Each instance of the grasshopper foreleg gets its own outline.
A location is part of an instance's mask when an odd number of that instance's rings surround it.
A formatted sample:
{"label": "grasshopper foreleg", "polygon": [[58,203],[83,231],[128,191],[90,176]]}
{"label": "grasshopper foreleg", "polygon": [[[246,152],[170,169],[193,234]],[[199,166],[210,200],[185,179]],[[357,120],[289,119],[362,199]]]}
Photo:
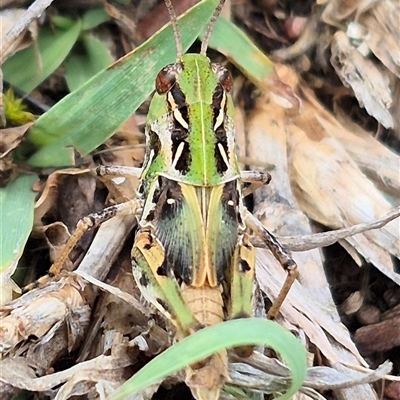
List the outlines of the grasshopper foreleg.
{"label": "grasshopper foreleg", "polygon": [[291,257],[284,249],[272,234],[262,225],[260,221],[247,210],[245,212],[245,222],[247,227],[254,231],[255,234],[260,237],[277,260],[287,272],[288,274],[284,283],[276,299],[268,312],[268,318],[273,319],[276,317],[282,304],[298,274],[297,265],[295,261]]}

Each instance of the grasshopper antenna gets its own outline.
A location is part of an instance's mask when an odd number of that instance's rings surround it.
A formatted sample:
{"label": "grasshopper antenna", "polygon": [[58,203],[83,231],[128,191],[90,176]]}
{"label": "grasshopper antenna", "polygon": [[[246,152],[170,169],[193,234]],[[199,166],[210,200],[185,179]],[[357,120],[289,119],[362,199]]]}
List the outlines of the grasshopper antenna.
{"label": "grasshopper antenna", "polygon": [[170,0],[164,0],[168,11],[173,30],[175,40],[176,44],[177,56],[177,60],[178,62],[181,58],[183,54],[183,50],[181,37],[177,21],[177,17],[174,9]]}
{"label": "grasshopper antenna", "polygon": [[205,35],[202,43],[201,48],[200,54],[205,56],[213,29],[220,14],[224,4],[226,0],[220,0],[215,10],[207,27]]}

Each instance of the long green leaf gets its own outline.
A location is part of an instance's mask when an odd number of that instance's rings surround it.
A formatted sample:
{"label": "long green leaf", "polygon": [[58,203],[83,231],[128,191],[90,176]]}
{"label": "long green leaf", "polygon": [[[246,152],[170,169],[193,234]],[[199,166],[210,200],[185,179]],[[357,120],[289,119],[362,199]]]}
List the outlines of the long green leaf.
{"label": "long green leaf", "polygon": [[33,221],[34,201],[37,194],[32,190],[32,186],[38,177],[30,175],[22,175],[8,184],[6,187],[0,188],[0,287],[8,283],[11,276],[14,272],[18,262],[23,252],[24,247],[32,229]]}
{"label": "long green leaf", "polygon": [[256,344],[270,347],[280,354],[290,368],[292,375],[291,387],[279,399],[284,400],[288,399],[298,391],[306,375],[306,353],[304,348],[298,340],[288,331],[276,323],[264,319],[250,318],[227,321],[217,325],[203,329],[177,343],[155,358],[139,371],[113,394],[110,400],[122,400],[135,393],[139,392],[145,388],[173,374],[187,366],[199,361],[225,348]]}
{"label": "long green leaf", "polygon": [[223,54],[239,68],[250,80],[259,85],[264,83],[270,76],[273,70],[273,64],[269,59],[254,43],[247,35],[231,22],[221,17],[218,20],[212,34],[210,41],[209,46],[217,50]]}
{"label": "long green leaf", "polygon": [[89,33],[82,33],[82,42],[85,52],[82,54],[74,51],[69,54],[65,62],[65,77],[70,91],[76,90],[84,84],[96,74],[108,66],[113,60],[111,55],[104,43],[94,36]]}
{"label": "long green leaf", "polygon": [[[106,140],[143,102],[154,88],[154,80],[157,73],[162,67],[176,59],[176,52],[172,29],[168,25],[139,47],[94,77],[85,85],[75,92],[66,97],[38,119],[31,129],[27,139],[40,149],[27,161],[30,165],[38,167],[61,166],[71,165],[75,163],[74,150],[81,155],[86,155]],[[185,50],[192,44],[210,18],[217,3],[217,0],[203,0],[191,9],[180,21],[183,45]]]}
{"label": "long green leaf", "polygon": [[107,22],[111,20],[111,18],[107,13],[103,7],[99,7],[99,8],[90,9],[86,12],[82,18],[82,30],[91,30],[97,27],[101,24],[105,22]]}

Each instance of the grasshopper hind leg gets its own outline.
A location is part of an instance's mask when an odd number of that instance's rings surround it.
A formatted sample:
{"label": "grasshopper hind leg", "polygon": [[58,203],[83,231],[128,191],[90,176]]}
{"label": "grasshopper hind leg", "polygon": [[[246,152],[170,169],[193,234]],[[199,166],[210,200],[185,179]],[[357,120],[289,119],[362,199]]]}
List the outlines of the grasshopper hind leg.
{"label": "grasshopper hind leg", "polygon": [[[172,271],[167,268],[165,262],[166,255],[165,250],[161,243],[152,232],[142,229],[137,235],[132,252],[132,261],[133,275],[145,298],[167,317],[170,322],[176,327],[177,332],[175,338],[179,340],[204,327],[218,323],[224,319],[222,297],[220,286],[214,287],[206,286],[196,287],[182,283],[179,284]],[[196,364],[185,367],[185,381],[197,400],[215,400],[219,399],[220,390],[227,378],[227,367],[228,361],[226,351],[221,351]]]}
{"label": "grasshopper hind leg", "polygon": [[[228,319],[248,318],[253,316],[253,301],[255,289],[254,279],[255,267],[255,250],[249,239],[248,234],[246,232],[239,234],[235,250],[231,262],[229,276],[229,280],[228,315]],[[239,356],[244,357],[249,357],[254,350],[254,346],[241,346],[234,349],[235,353]]]}
{"label": "grasshopper hind leg", "polygon": [[97,227],[108,220],[118,215],[129,215],[136,214],[141,205],[138,200],[131,200],[129,201],[108,207],[98,212],[92,213],[84,217],[78,221],[75,231],[69,238],[64,247],[60,255],[51,266],[47,275],[40,278],[35,282],[26,286],[23,290],[23,294],[37,287],[41,287],[54,277],[58,277],[63,270],[71,252],[82,237],[86,232]]}
{"label": "grasshopper hind leg", "polygon": [[230,303],[229,318],[231,319],[251,317],[253,313],[253,308],[252,303],[253,299],[254,287],[255,257],[255,253],[254,248],[250,242],[247,233],[242,233],[239,237],[231,262],[230,281]]}
{"label": "grasshopper hind leg", "polygon": [[247,227],[254,231],[255,234],[260,237],[277,260],[288,274],[284,283],[278,295],[267,314],[268,318],[273,319],[276,317],[279,312],[280,308],[296,278],[298,274],[298,270],[296,262],[292,258],[284,249],[272,234],[262,225],[260,221],[247,210],[245,212],[245,222]]}

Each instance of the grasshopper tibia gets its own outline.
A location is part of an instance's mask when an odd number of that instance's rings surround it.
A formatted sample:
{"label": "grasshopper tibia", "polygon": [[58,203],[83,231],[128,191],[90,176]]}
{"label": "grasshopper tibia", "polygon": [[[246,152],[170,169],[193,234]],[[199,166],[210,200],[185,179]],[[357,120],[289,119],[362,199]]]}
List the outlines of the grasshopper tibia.
{"label": "grasshopper tibia", "polygon": [[284,283],[278,295],[268,313],[268,318],[273,319],[278,315],[279,310],[289,291],[298,274],[297,265],[288,253],[284,249],[272,234],[263,226],[259,220],[246,210],[245,215],[245,220],[246,226],[254,231],[256,235],[260,237],[277,260],[287,272],[288,274]]}

